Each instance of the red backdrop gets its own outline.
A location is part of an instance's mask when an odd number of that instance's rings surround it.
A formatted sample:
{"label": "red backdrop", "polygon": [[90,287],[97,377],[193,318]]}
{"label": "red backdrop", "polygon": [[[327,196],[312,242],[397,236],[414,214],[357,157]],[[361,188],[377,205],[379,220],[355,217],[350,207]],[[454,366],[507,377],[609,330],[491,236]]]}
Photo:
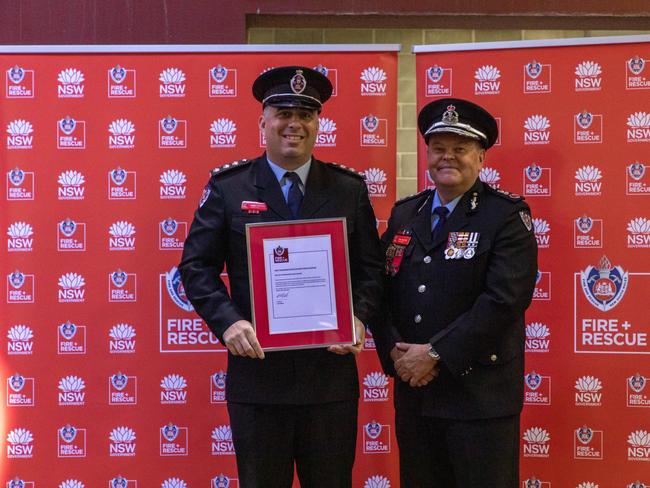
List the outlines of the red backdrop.
{"label": "red backdrop", "polygon": [[[0,54],[5,73],[0,115],[3,130],[2,165],[4,171],[2,229],[6,229],[2,263],[6,297],[2,306],[2,371],[7,379],[2,422],[2,483],[19,478],[28,487],[88,488],[108,485],[175,488],[216,486],[228,477],[231,487],[239,486],[223,390],[227,356],[179,291],[176,270],[187,229],[211,168],[242,158],[256,157],[264,150],[257,124],[260,107],[249,91],[255,77],[267,67],[292,64],[323,67],[335,86],[335,95],[323,110],[315,155],[322,160],[339,162],[365,172],[381,232],[395,198],[397,69],[396,46],[312,47],[231,47],[198,51],[192,47],[171,52],[156,48],[129,53],[110,48],[100,52],[31,51]],[[398,482],[389,380],[381,372],[370,337],[359,361],[362,394],[355,486],[388,487]]]}
{"label": "red backdrop", "polygon": [[[439,47],[421,46],[417,48],[418,107],[442,96],[466,98],[481,104],[497,117],[502,134],[496,146],[489,150],[481,180],[525,197],[532,208],[539,253],[539,270],[534,299],[526,318],[526,401],[521,424],[521,482],[523,487],[558,488],[637,487],[650,485],[650,387],[645,385],[650,377],[650,321],[646,299],[650,284],[650,64],[650,38],[618,38],[577,41],[549,41]],[[419,140],[419,183],[422,188],[431,184],[426,174],[425,145]]]}

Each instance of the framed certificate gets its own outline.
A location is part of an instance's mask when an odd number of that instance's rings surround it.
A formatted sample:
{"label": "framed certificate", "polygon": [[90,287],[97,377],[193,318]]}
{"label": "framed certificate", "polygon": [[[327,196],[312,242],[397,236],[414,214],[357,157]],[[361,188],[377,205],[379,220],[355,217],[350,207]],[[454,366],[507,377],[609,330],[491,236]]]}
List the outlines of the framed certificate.
{"label": "framed certificate", "polygon": [[252,320],[259,343],[264,351],[326,347],[335,344],[352,344],[356,342],[353,314],[346,225],[345,217],[329,219],[301,220],[247,224],[246,228]]}

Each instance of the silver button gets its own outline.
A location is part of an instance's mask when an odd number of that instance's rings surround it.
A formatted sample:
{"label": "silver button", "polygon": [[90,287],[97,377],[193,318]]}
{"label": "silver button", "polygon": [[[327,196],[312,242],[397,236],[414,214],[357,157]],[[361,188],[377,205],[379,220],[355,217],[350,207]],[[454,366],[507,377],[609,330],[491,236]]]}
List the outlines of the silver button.
{"label": "silver button", "polygon": [[498,358],[496,354],[492,354],[490,357],[490,359],[492,362],[496,362]]}
{"label": "silver button", "polygon": [[423,259],[423,261],[425,264],[429,264],[430,263],[432,259],[431,256],[426,256]]}
{"label": "silver button", "polygon": [[420,323],[422,320],[422,316],[418,314],[416,316],[415,314],[414,321],[416,323]]}
{"label": "silver button", "polygon": [[424,293],[426,291],[426,287],[425,285],[422,285],[418,286],[418,292],[420,293]]}

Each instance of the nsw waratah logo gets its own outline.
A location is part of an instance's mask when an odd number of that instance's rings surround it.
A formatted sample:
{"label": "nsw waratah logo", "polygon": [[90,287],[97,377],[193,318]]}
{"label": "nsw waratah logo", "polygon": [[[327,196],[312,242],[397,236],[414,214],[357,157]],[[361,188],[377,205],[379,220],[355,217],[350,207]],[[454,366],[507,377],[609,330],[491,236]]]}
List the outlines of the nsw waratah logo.
{"label": "nsw waratah logo", "polygon": [[57,93],[59,98],[80,98],[84,97],[84,84],[85,78],[83,72],[75,68],[66,68],[59,72],[57,79],[58,80]]}
{"label": "nsw waratah logo", "polygon": [[526,325],[525,334],[526,332],[526,340],[525,342],[526,352],[549,352],[550,342],[549,336],[552,335],[549,328],[547,325],[540,322],[533,322]]}
{"label": "nsw waratah logo", "polygon": [[337,129],[337,125],[335,121],[325,117],[321,117],[323,118],[319,118],[319,128],[318,133],[316,139],[316,147],[336,147]]}
{"label": "nsw waratah logo", "polygon": [[212,441],[211,444],[211,455],[234,455],[234,445],[232,439],[232,433],[230,425],[222,425],[214,428],[211,434]]}
{"label": "nsw waratah logo", "polygon": [[603,255],[597,266],[589,266],[584,270],[580,272],[581,287],[588,301],[595,307],[600,310],[605,312],[614,308],[622,299],[627,289],[628,281],[628,272],[619,266],[613,266],[606,256]]}
{"label": "nsw waratah logo", "polygon": [[59,380],[58,387],[59,391],[58,396],[58,404],[61,406],[80,406],[85,404],[85,382],[81,377],[74,375],[70,375],[64,377]]}
{"label": "nsw waratah logo", "polygon": [[630,433],[627,438],[628,448],[628,461],[650,461],[650,432],[643,430],[637,430]]}
{"label": "nsw waratah logo", "polygon": [[81,172],[74,170],[66,170],[59,174],[57,181],[58,183],[57,195],[59,200],[83,200],[85,196],[85,177]]}
{"label": "nsw waratah logo", "polygon": [[34,441],[33,434],[29,430],[22,428],[15,428],[8,433],[6,438],[7,444],[7,457],[11,459],[14,458],[33,458],[33,453]]}
{"label": "nsw waratah logo", "polygon": [[136,331],[134,327],[126,323],[118,323],[111,328],[109,332],[109,353],[135,353],[136,347]]}
{"label": "nsw waratah logo", "polygon": [[501,72],[497,67],[490,65],[485,65],[476,69],[474,76],[475,80],[474,87],[474,91],[476,95],[485,95],[500,94],[500,83],[499,78],[501,78]]}
{"label": "nsw waratah logo", "polygon": [[135,456],[136,452],[136,434],[134,430],[129,427],[124,426],[120,426],[115,428],[110,432],[109,437],[110,442],[109,451],[110,456]]}
{"label": "nsw waratah logo", "polygon": [[218,118],[217,120],[213,120],[210,126],[210,148],[231,148],[236,147],[236,143],[237,137],[236,133],[237,129],[235,122],[228,118]]}
{"label": "nsw waratah logo", "polygon": [[62,481],[58,488],[85,488],[85,486],[81,481],[74,479],[68,479],[63,481]]}
{"label": "nsw waratah logo", "polygon": [[533,224],[535,236],[537,241],[538,247],[543,248],[550,248],[550,232],[551,228],[549,223],[545,220],[540,218],[533,218]]}
{"label": "nsw waratah logo", "polygon": [[116,221],[108,228],[109,238],[109,251],[131,251],[135,250],[135,239],[136,229],[132,223],[125,221]]}
{"label": "nsw waratah logo", "polygon": [[575,71],[576,78],[575,79],[575,91],[600,91],[602,87],[602,69],[599,63],[592,61],[583,61],[576,66]]}
{"label": "nsw waratah logo", "polygon": [[111,122],[108,127],[109,135],[109,149],[133,149],[135,145],[135,126],[131,121],[121,118],[123,119],[117,119]]}
{"label": "nsw waratah logo", "polygon": [[6,141],[7,149],[32,149],[34,140],[34,136],[33,135],[34,129],[32,125],[29,121],[22,119],[17,119],[8,123],[6,130],[8,135]]}
{"label": "nsw waratah logo", "polygon": [[363,488],[391,488],[391,484],[388,478],[380,475],[373,475],[366,480]]}
{"label": "nsw waratah logo", "polygon": [[160,385],[161,389],[160,394],[160,400],[161,404],[187,404],[187,382],[183,376],[176,374],[170,374],[162,378]]}
{"label": "nsw waratah logo", "polygon": [[628,234],[627,237],[627,248],[650,248],[650,219],[643,217],[637,217],[629,221],[627,227]]}
{"label": "nsw waratah logo", "polygon": [[389,397],[389,388],[388,390],[389,381],[387,376],[379,371],[375,371],[366,375],[363,382],[364,386],[363,398],[364,402],[369,402],[388,401]]}
{"label": "nsw waratah logo", "polygon": [[551,125],[549,119],[545,116],[538,114],[528,116],[524,124],[524,128],[527,130],[524,133],[524,144],[550,144],[550,129]]}
{"label": "nsw waratah logo", "polygon": [[160,176],[159,181],[161,183],[160,190],[160,199],[186,199],[186,181],[187,183],[186,175],[181,171],[174,169],[164,171]]}
{"label": "nsw waratah logo", "polygon": [[602,403],[602,393],[601,391],[603,387],[601,380],[598,378],[590,375],[586,375],[578,378],[575,383],[575,387],[576,391],[575,396],[575,404],[578,406],[600,406]]}
{"label": "nsw waratah logo", "polygon": [[176,477],[172,477],[163,481],[161,485],[161,488],[188,488],[188,486],[186,482],[182,479]]}
{"label": "nsw waratah logo", "polygon": [[489,167],[485,165],[480,171],[479,176],[480,180],[484,183],[489,185],[497,189],[500,185],[499,181],[501,180],[500,173],[494,168]]}
{"label": "nsw waratah logo", "polygon": [[633,113],[628,116],[627,123],[628,128],[627,131],[627,142],[650,142],[650,113],[638,111]]}
{"label": "nsw waratah logo", "polygon": [[575,175],[575,192],[576,196],[600,196],[602,193],[602,183],[600,180],[603,178],[601,170],[597,167],[592,165],[586,165],[577,169]]}
{"label": "nsw waratah logo", "polygon": [[385,197],[387,192],[387,177],[383,169],[377,168],[370,168],[364,171],[365,180],[368,191],[370,197]]}
{"label": "nsw waratah logo", "polygon": [[194,310],[186,295],[181,279],[180,272],[176,267],[172,267],[171,270],[165,273],[165,281],[167,290],[172,301],[180,308],[186,311],[190,312]]}
{"label": "nsw waratah logo", "polygon": [[524,432],[523,437],[524,442],[523,447],[523,453],[524,457],[542,457],[544,458],[549,457],[550,447],[550,434],[545,429],[538,427],[531,427]]}
{"label": "nsw waratah logo", "polygon": [[29,355],[33,354],[33,345],[34,347],[33,339],[34,337],[32,329],[28,326],[21,324],[17,324],[10,328],[7,333],[7,353],[10,355]]}
{"label": "nsw waratah logo", "polygon": [[7,244],[7,249],[9,252],[16,251],[31,252],[33,249],[33,234],[34,234],[32,226],[28,223],[19,221],[13,223],[8,227],[7,232],[8,237]]}
{"label": "nsw waratah logo", "polygon": [[386,94],[387,82],[386,84],[387,77],[386,73],[382,68],[376,67],[368,67],[362,71],[360,76],[361,82],[361,96],[385,96]]}
{"label": "nsw waratah logo", "polygon": [[80,303],[85,301],[85,280],[83,276],[77,273],[71,272],[70,273],[66,273],[60,276],[58,282],[59,287],[58,294],[58,301],[61,303]]}
{"label": "nsw waratah logo", "polygon": [[182,70],[175,68],[167,68],[162,71],[159,76],[159,80],[161,83],[159,87],[159,93],[161,97],[185,97],[186,87],[185,83],[186,77]]}

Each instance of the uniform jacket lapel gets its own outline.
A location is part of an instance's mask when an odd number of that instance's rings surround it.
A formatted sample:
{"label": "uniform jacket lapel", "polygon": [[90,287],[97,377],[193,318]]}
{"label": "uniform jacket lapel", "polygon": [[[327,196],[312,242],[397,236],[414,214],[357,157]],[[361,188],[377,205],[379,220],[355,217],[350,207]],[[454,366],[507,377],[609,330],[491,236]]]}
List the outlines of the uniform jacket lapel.
{"label": "uniform jacket lapel", "polygon": [[290,210],[285,200],[280,186],[274,174],[267,163],[265,156],[262,156],[253,163],[255,166],[253,170],[253,183],[257,190],[260,201],[265,202],[271,211],[284,220],[288,220],[292,218]]}
{"label": "uniform jacket lapel", "polygon": [[299,218],[312,218],[322,206],[331,198],[331,194],[333,187],[328,181],[329,178],[323,163],[313,158],[305,187],[305,194],[299,212]]}

